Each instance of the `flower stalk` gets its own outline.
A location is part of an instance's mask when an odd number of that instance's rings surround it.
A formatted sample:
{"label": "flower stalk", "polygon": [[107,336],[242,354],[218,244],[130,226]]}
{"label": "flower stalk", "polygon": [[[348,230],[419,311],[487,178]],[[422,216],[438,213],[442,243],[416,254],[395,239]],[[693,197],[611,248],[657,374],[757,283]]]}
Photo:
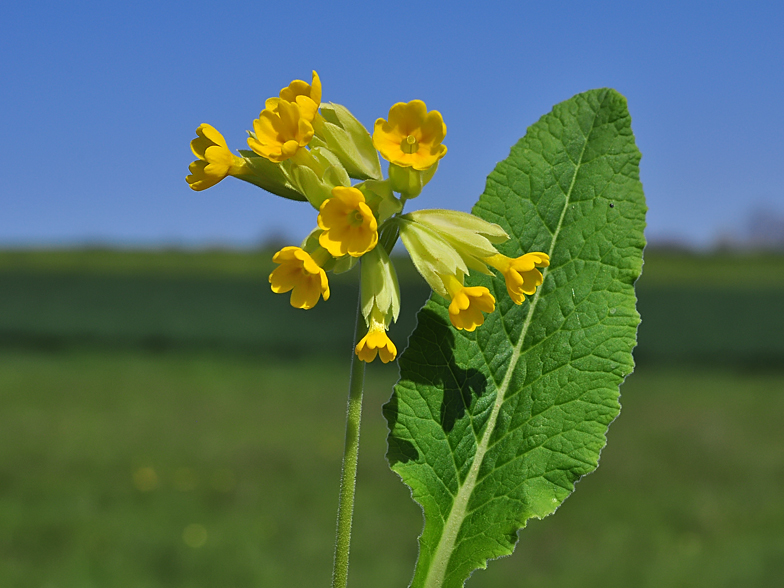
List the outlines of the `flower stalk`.
{"label": "flower stalk", "polygon": [[[358,358],[356,354],[352,352],[347,408],[346,427],[340,486],[332,583],[332,588],[347,588],[350,545],[355,496],[360,433],[364,377],[366,363]],[[361,289],[358,302],[355,327],[354,344],[358,344],[365,334],[366,328],[362,314]]]}

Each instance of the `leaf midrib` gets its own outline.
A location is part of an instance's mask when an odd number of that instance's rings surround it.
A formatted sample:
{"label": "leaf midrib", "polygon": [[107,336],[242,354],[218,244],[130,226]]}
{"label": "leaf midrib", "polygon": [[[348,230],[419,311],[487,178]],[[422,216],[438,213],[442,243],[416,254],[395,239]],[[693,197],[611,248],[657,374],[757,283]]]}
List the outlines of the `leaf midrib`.
{"label": "leaf midrib", "polygon": [[[468,501],[475,488],[478,475],[491,437],[512,376],[521,355],[521,350],[545,281],[549,273],[549,266],[543,269],[543,282],[534,295],[517,343],[514,347],[507,371],[500,386],[496,386],[497,392],[496,399],[481,440],[477,445],[472,464],[463,484],[460,484],[451,509],[443,528],[440,540],[434,552],[429,569],[424,581],[425,588],[438,588],[442,586],[458,534],[466,515]],[[585,141],[578,157],[560,218],[553,234],[548,256],[551,258],[571,200],[571,196],[582,161],[599,113],[607,95],[605,94],[595,112],[591,127],[585,137]],[[493,376],[490,366],[485,362],[491,377]]]}

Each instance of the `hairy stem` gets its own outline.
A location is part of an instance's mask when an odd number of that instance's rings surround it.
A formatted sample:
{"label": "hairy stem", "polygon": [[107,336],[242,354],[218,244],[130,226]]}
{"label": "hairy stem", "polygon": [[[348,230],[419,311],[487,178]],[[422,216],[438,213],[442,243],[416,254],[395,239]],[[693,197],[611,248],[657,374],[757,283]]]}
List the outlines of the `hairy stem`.
{"label": "hairy stem", "polygon": [[[346,588],[348,580],[349,556],[356,483],[364,377],[365,371],[365,363],[360,361],[352,349],[351,371],[350,376],[345,439],[341,476],[333,573],[332,588]],[[356,345],[365,333],[365,325],[361,310],[361,297],[358,301],[354,341]]]}

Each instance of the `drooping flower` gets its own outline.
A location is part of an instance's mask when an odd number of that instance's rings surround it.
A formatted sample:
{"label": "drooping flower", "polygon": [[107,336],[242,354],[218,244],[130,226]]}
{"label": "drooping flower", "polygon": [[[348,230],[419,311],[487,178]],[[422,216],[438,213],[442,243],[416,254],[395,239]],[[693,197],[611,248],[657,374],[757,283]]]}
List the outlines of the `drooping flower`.
{"label": "drooping flower", "polygon": [[420,100],[414,100],[407,103],[396,103],[390,108],[388,121],[380,117],[375,123],[373,138],[374,145],[386,160],[401,167],[411,167],[416,170],[426,170],[431,167],[446,154],[447,148],[441,144],[446,134],[446,126],[439,111],[427,111],[425,103]]}
{"label": "drooping flower", "polygon": [[378,354],[386,364],[396,358],[397,349],[385,332],[393,320],[397,320],[400,310],[400,292],[395,270],[384,247],[379,245],[363,257],[361,268],[361,308],[364,319],[369,328],[368,332],[356,346],[355,351],[361,361],[372,362]]}
{"label": "drooping flower", "polygon": [[347,254],[353,257],[359,257],[374,248],[378,241],[378,223],[371,210],[365,201],[365,197],[361,191],[353,187],[337,186],[332,189],[332,197],[324,201],[321,206],[317,221],[319,226],[323,231],[319,237],[319,244],[334,257],[340,257]]}
{"label": "drooping flower", "polygon": [[383,325],[376,323],[372,324],[367,334],[360,340],[355,349],[356,354],[360,360],[369,363],[375,360],[377,354],[383,363],[388,363],[396,358],[397,352],[396,346],[389,338]]}
{"label": "drooping flower", "polygon": [[254,135],[248,138],[248,145],[256,153],[274,162],[279,163],[296,156],[299,150],[307,146],[314,134],[312,123],[315,105],[311,99],[304,96],[298,96],[295,103],[282,100],[278,101],[274,110],[266,109],[261,112],[258,118],[253,121]]}
{"label": "drooping flower", "polygon": [[547,254],[540,252],[530,252],[516,258],[510,258],[501,254],[497,254],[484,260],[503,274],[510,298],[518,305],[524,301],[524,295],[533,295],[538,287],[543,283],[543,274],[537,269],[549,266],[550,260]]}
{"label": "drooping flower", "polygon": [[458,277],[450,275],[442,278],[451,298],[448,309],[450,320],[455,328],[471,332],[484,323],[484,313],[494,312],[495,307],[495,300],[486,287],[480,286],[466,287]]}
{"label": "drooping flower", "polygon": [[203,190],[213,186],[229,175],[236,175],[248,172],[245,160],[235,155],[230,151],[222,134],[209,124],[202,124],[196,129],[197,138],[191,141],[191,150],[198,159],[190,164],[189,168],[190,174],[185,178],[189,185],[195,191]]}
{"label": "drooping flower", "polygon": [[299,247],[289,246],[283,248],[273,256],[273,262],[280,264],[269,276],[272,291],[276,293],[285,293],[291,291],[290,303],[294,308],[308,309],[313,307],[322,295],[325,301],[329,299],[330,291],[326,274],[319,263],[310,254]]}

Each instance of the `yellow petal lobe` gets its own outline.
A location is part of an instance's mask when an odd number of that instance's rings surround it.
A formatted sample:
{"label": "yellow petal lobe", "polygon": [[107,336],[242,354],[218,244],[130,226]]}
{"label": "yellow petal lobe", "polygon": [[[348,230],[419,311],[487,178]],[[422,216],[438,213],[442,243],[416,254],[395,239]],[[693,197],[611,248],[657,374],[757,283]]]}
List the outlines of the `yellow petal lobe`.
{"label": "yellow petal lobe", "polygon": [[395,346],[389,338],[383,325],[373,325],[367,334],[360,340],[355,349],[356,354],[360,360],[368,363],[373,362],[378,355],[383,363],[388,363],[396,358],[397,350]]}
{"label": "yellow petal lobe", "polygon": [[309,84],[302,80],[294,80],[286,87],[281,90],[279,95],[281,100],[292,102],[297,102],[300,96],[307,98],[315,104],[314,114],[321,102],[322,94],[322,88],[319,76],[314,70],[312,73],[312,82]]}

